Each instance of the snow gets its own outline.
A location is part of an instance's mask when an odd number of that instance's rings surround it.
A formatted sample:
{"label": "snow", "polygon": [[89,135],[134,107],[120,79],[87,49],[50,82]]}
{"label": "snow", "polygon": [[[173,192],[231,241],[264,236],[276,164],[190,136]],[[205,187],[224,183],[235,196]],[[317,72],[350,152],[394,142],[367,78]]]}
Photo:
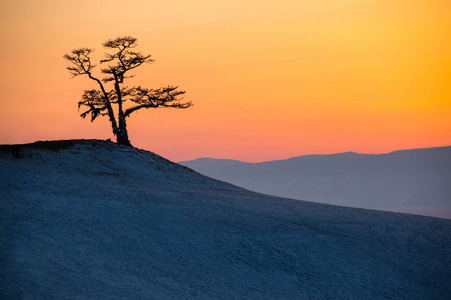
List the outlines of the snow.
{"label": "snow", "polygon": [[395,151],[391,153],[375,155],[350,152],[328,155],[309,155],[283,160],[258,163],[248,163],[236,161],[203,158],[179,163],[205,175],[228,182],[253,191],[283,197],[346,206],[411,213],[451,219],[451,146],[443,147]]}
{"label": "snow", "polygon": [[0,299],[413,299],[447,299],[451,293],[451,220],[343,207],[280,198],[251,192],[204,176],[149,152],[102,141],[93,140],[74,143],[67,149],[45,149],[23,145],[20,158],[14,158],[9,151],[0,149],[0,200]]}

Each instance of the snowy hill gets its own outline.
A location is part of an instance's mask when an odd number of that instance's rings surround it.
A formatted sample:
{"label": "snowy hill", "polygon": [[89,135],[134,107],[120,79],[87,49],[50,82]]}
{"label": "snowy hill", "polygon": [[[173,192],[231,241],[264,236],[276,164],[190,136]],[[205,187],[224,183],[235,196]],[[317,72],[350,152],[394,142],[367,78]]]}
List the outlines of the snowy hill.
{"label": "snowy hill", "polygon": [[19,158],[13,157],[11,146],[0,146],[0,299],[447,299],[451,293],[451,220],[350,208],[279,198],[251,192],[201,175],[189,169],[170,162],[152,153],[107,142],[94,140],[46,142],[13,148]]}
{"label": "snowy hill", "polygon": [[451,219],[451,146],[444,147],[396,151],[391,153],[375,155],[349,152],[330,155],[308,155],[284,160],[254,163],[205,158],[179,163],[207,176],[228,182],[250,190],[272,195],[337,205],[412,213]]}

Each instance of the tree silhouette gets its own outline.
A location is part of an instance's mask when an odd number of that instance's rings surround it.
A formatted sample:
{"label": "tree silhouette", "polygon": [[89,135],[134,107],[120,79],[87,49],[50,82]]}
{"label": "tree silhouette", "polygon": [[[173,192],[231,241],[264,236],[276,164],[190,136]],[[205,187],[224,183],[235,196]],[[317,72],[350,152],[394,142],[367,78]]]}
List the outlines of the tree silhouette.
{"label": "tree silhouette", "polygon": [[[168,86],[155,89],[149,89],[138,86],[130,87],[124,86],[124,79],[132,77],[128,72],[146,63],[150,63],[154,62],[150,55],[146,55],[132,50],[137,47],[136,38],[129,36],[126,36],[106,41],[103,45],[105,49],[114,50],[113,54],[106,53],[105,59],[100,60],[101,69],[101,73],[105,74],[104,78],[100,79],[92,74],[96,66],[91,61],[90,55],[94,50],[90,48],[81,48],[73,50],[70,54],[65,54],[64,58],[68,60],[71,64],[67,69],[75,77],[82,75],[86,75],[92,80],[96,81],[100,89],[85,90],[82,96],[82,100],[78,102],[78,108],[87,107],[88,109],[81,113],[81,117],[91,116],[91,121],[93,121],[99,116],[108,116],[112,126],[113,134],[117,137],[117,144],[131,145],[129,140],[127,131],[126,118],[136,111],[143,108],[157,108],[161,107],[185,109],[192,106],[192,102],[182,102],[185,91],[180,91],[177,86]],[[113,105],[117,108],[117,120],[114,112]],[[113,84],[113,86],[109,91],[106,84]],[[123,105],[126,102],[130,103],[127,108]]]}

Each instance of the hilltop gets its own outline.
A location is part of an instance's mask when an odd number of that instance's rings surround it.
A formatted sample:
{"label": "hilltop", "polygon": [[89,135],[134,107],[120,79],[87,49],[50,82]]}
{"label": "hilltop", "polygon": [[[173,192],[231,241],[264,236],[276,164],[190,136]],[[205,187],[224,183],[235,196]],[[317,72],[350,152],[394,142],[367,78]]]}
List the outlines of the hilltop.
{"label": "hilltop", "polygon": [[[150,152],[99,140],[78,140],[0,147],[0,202],[0,298],[7,299],[333,299],[446,299],[451,292],[451,220],[344,207],[280,198],[252,192],[202,175]],[[20,154],[13,157],[13,148]]]}

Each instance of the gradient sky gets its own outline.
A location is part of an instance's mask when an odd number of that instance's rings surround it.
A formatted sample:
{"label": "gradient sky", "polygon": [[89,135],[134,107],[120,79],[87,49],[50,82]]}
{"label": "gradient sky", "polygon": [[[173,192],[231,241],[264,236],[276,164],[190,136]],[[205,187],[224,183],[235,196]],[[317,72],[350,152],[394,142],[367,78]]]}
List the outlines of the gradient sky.
{"label": "gradient sky", "polygon": [[123,35],[137,36],[140,52],[152,54],[156,63],[139,67],[129,85],[137,84],[151,88],[172,84],[186,91],[186,99],[194,101],[195,106],[186,110],[153,109],[142,110],[128,119],[129,135],[134,146],[155,152],[174,161],[187,160],[202,157],[229,158],[253,162],[287,158],[300,155],[353,151],[365,153],[379,153],[402,149],[451,145],[451,1],[417,0],[302,0],[216,1],[212,0],[100,1],[10,1],[0,0],[0,32],[2,43],[0,50],[0,143],[23,143],[41,140],[84,138],[114,139],[107,118],[99,119],[93,123],[78,116],[77,104],[84,89],[94,88],[95,84],[86,77],[70,78],[63,55],[76,47],[96,47],[95,59],[103,57],[102,42]]}

